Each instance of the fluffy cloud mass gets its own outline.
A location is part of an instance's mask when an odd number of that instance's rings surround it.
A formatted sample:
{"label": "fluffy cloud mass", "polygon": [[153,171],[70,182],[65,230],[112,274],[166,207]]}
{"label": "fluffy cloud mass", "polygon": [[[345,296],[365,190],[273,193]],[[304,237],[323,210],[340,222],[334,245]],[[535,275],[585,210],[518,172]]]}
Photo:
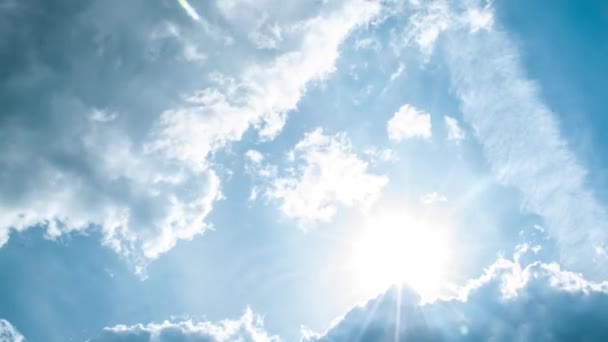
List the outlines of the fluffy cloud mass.
{"label": "fluffy cloud mass", "polygon": [[24,342],[25,340],[23,336],[19,333],[11,323],[3,319],[0,319],[0,342]]}
{"label": "fluffy cloud mass", "polygon": [[[36,226],[43,227],[51,238],[71,231],[98,228],[102,233],[103,243],[131,261],[140,273],[146,263],[172,248],[178,240],[192,238],[210,227],[206,219],[215,202],[222,197],[220,177],[213,168],[213,154],[232,142],[240,140],[245,131],[253,127],[263,139],[270,139],[280,131],[289,111],[296,107],[309,82],[323,79],[333,70],[341,42],[353,28],[370,20],[378,11],[380,5],[366,1],[346,1],[299,14],[296,3],[288,6],[289,19],[277,14],[272,24],[251,22],[237,9],[221,2],[205,4],[223,18],[221,25],[208,22],[203,12],[187,7],[190,17],[185,16],[178,2],[136,1],[84,2],[75,7],[38,1],[19,2],[2,9],[2,73],[6,82],[2,83],[0,101],[4,111],[0,134],[0,246],[8,241],[11,230],[21,231]],[[243,63],[243,48],[256,57],[260,39],[269,26],[278,38],[283,28],[289,31],[290,46],[273,50],[264,57]],[[240,36],[229,32],[251,31],[258,30],[257,43],[236,41]],[[273,14],[274,3],[250,4],[252,13]],[[49,44],[34,44],[42,40]]]}
{"label": "fluffy cloud mass", "polygon": [[323,336],[309,339],[320,342],[365,341],[556,341],[607,341],[608,334],[608,283],[595,283],[587,281],[579,275],[561,270],[558,264],[535,262],[523,267],[516,256],[515,261],[500,259],[485,271],[482,277],[470,281],[458,296],[421,305],[416,294],[406,289],[394,288],[363,306],[354,308]]}
{"label": "fluffy cloud mass", "polygon": [[285,174],[277,174],[276,167],[262,166],[255,162],[258,158],[253,154],[248,157],[257,165],[255,173],[267,179],[265,195],[270,199],[279,201],[281,210],[287,217],[298,219],[303,229],[316,222],[325,222],[330,220],[336,213],[339,204],[348,207],[357,205],[364,207],[374,202],[381,190],[388,183],[388,177],[371,173],[368,169],[368,163],[360,158],[353,150],[351,143],[345,134],[325,135],[322,129],[317,129],[306,134],[302,140],[289,152],[287,165]]}
{"label": "fluffy cloud mass", "polygon": [[397,142],[405,139],[414,138],[418,138],[427,139],[431,137],[431,115],[408,104],[401,106],[387,124],[387,130],[390,139]]}
{"label": "fluffy cloud mass", "polygon": [[264,329],[262,318],[253,314],[251,310],[247,309],[243,316],[238,320],[224,320],[218,323],[208,322],[194,322],[190,320],[175,323],[167,321],[159,324],[138,324],[130,326],[121,325],[105,328],[102,334],[95,338],[89,340],[89,342],[174,342],[182,341],[203,342],[229,342],[233,341],[262,342],[280,342],[278,337],[269,335]]}

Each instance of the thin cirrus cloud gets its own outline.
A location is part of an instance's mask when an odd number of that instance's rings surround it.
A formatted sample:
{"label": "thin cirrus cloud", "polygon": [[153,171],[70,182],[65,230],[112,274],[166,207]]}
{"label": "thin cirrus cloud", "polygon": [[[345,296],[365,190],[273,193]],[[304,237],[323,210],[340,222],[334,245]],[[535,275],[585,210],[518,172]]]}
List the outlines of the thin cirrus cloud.
{"label": "thin cirrus cloud", "polygon": [[561,252],[560,257],[564,266],[598,276],[606,274],[606,258],[605,245],[608,241],[606,230],[607,214],[605,210],[585,183],[586,171],[569,148],[566,140],[561,134],[555,115],[540,98],[537,85],[526,77],[520,61],[518,50],[508,35],[493,24],[491,7],[473,6],[463,16],[463,20],[455,24],[446,32],[445,55],[455,91],[460,99],[464,119],[474,127],[487,159],[500,182],[517,188],[523,196],[523,208],[544,218],[548,234],[557,240]]}
{"label": "thin cirrus cloud", "polygon": [[532,249],[523,244],[515,254],[513,260],[501,258],[487,268],[481,277],[470,280],[455,296],[424,304],[420,304],[418,295],[405,288],[394,288],[364,305],[353,308],[322,336],[313,336],[305,340],[322,342],[371,341],[520,341],[605,341],[608,337],[608,332],[605,328],[608,323],[608,283],[594,283],[583,278],[579,275],[561,270],[558,264],[536,262],[522,266],[520,258]]}
{"label": "thin cirrus cloud", "polygon": [[[145,265],[169,250],[180,240],[186,240],[203,233],[210,227],[207,217],[216,202],[222,198],[221,177],[210,164],[213,153],[240,139],[245,131],[253,127],[263,139],[272,139],[282,128],[288,112],[294,109],[311,81],[322,80],[333,71],[342,40],[356,27],[372,19],[379,9],[379,5],[368,1],[343,2],[321,12],[293,18],[289,31],[294,42],[288,50],[274,52],[263,62],[242,63],[240,46],[225,28],[211,23],[200,12],[195,23],[182,24],[183,15],[172,14],[160,3],[111,1],[102,3],[84,2],[75,10],[45,11],[47,4],[17,3],[2,14],[14,23],[6,27],[23,33],[3,42],[7,47],[6,71],[10,77],[2,85],[6,116],[0,129],[1,173],[0,178],[0,246],[8,241],[11,231],[22,231],[35,226],[44,227],[47,237],[54,238],[68,232],[96,228],[101,232],[103,243],[130,261],[136,272],[145,273]],[[42,20],[18,21],[21,16],[35,17],[41,13],[62,17],[52,29],[42,25]],[[226,25],[239,18],[226,10]],[[60,54],[53,48],[77,51],[73,54]],[[22,98],[37,98],[36,103],[16,101]],[[39,39],[49,40],[44,46],[31,44]],[[69,32],[77,32],[69,40],[59,39]],[[37,58],[21,58],[27,53]],[[61,65],[70,65],[69,70],[62,70]],[[115,16],[116,12],[134,15]]]}
{"label": "thin cirrus cloud", "polygon": [[520,61],[519,52],[509,35],[495,22],[491,2],[471,0],[461,4],[451,1],[440,1],[427,4],[419,3],[403,36],[407,37],[402,47],[417,46],[424,55],[435,51],[435,45],[442,45],[440,57],[445,60],[454,90],[460,102],[464,120],[475,129],[477,140],[481,143],[485,155],[497,178],[502,184],[515,187],[522,194],[523,208],[529,212],[539,215],[544,219],[547,231],[557,242],[560,250],[560,259],[564,266],[600,277],[606,274],[606,254],[605,246],[608,240],[605,228],[608,214],[585,183],[586,171],[569,148],[566,139],[561,135],[556,116],[540,98],[537,85],[527,78]]}
{"label": "thin cirrus cloud", "polygon": [[383,187],[387,184],[388,180],[386,176],[374,174],[369,169],[369,163],[356,154],[348,137],[343,133],[332,135],[325,134],[322,129],[317,128],[304,136],[288,154],[287,166],[280,172],[274,167],[259,164],[261,159],[257,154],[250,151],[247,155],[253,164],[254,174],[265,180],[265,197],[278,202],[281,212],[287,217],[297,220],[301,228],[306,229],[320,222],[327,222],[333,218],[340,206],[348,207],[357,206],[365,208],[370,205],[378,198]]}
{"label": "thin cirrus cloud", "polygon": [[409,104],[405,104],[399,108],[399,109],[387,123],[387,130],[389,138],[390,139],[397,142],[407,139],[417,138],[426,139],[430,138],[432,134],[431,129],[431,115]]}

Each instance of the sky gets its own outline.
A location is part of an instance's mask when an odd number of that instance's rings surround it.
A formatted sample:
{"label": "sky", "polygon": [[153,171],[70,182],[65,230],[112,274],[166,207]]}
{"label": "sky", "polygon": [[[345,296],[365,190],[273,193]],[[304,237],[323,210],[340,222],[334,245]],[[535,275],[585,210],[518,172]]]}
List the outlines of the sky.
{"label": "sky", "polygon": [[608,339],[608,195],[607,115],[608,4],[591,0],[461,0],[129,0],[0,0],[0,342],[29,341],[68,342],[299,341],[303,342],[432,341],[604,341]]}

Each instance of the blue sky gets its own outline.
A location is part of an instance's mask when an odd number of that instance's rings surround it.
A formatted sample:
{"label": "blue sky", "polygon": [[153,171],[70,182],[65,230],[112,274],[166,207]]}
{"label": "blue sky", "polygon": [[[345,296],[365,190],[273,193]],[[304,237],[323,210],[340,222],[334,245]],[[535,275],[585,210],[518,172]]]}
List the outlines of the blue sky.
{"label": "blue sky", "polygon": [[472,341],[607,340],[608,254],[608,157],[605,153],[607,60],[608,6],[598,1],[404,1],[339,0],[321,1],[235,0],[79,1],[3,0],[0,9],[0,341],[388,341],[403,340]]}

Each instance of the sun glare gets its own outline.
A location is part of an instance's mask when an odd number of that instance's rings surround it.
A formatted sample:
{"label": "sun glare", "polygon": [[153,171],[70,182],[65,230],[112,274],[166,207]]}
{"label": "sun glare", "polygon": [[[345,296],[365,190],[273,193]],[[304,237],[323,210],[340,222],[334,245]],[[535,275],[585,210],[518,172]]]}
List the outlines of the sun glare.
{"label": "sun glare", "polygon": [[405,285],[413,288],[424,298],[432,297],[438,295],[445,284],[447,277],[449,254],[450,248],[446,234],[429,223],[414,220],[405,213],[399,214],[384,214],[370,219],[353,241],[349,267],[354,276],[358,291],[370,296],[380,293],[393,285]]}

